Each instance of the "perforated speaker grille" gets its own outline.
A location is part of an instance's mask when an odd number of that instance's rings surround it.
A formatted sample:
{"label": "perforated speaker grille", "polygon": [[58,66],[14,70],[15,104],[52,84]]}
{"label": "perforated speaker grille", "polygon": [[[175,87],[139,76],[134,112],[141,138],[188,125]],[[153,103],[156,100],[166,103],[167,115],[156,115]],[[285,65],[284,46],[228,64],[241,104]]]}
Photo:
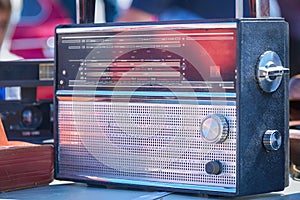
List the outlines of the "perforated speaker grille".
{"label": "perforated speaker grille", "polygon": [[[159,185],[171,183],[201,186],[215,186],[235,188],[236,184],[236,106],[166,104],[106,102],[70,101],[58,101],[58,173],[63,177],[97,177],[101,180],[110,179],[141,181],[151,181]],[[230,130],[228,138],[221,144],[208,144],[201,138],[200,131],[201,120],[206,116],[214,113],[222,114],[228,119]],[[207,174],[205,170],[205,164],[216,159],[222,163],[223,171],[218,175]]]}

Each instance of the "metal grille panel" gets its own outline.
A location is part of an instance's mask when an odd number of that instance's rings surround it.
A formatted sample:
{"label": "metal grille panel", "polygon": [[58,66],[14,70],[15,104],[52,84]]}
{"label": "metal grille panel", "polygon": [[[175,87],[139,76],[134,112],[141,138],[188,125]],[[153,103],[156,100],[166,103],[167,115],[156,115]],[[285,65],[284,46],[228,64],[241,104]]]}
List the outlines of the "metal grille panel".
{"label": "metal grille panel", "polygon": [[[76,175],[88,177],[93,176],[101,178],[112,178],[141,181],[153,181],[158,183],[175,183],[202,186],[215,186],[235,188],[236,184],[236,106],[204,105],[159,104],[145,103],[138,103],[71,101],[58,101],[58,141],[59,173],[68,176]],[[199,132],[201,121],[205,116],[216,113],[223,114],[229,120],[230,131],[227,140],[221,144],[210,144],[203,141]],[[210,175],[205,172],[205,164],[213,160],[219,160],[223,166],[223,172],[219,175]]]}

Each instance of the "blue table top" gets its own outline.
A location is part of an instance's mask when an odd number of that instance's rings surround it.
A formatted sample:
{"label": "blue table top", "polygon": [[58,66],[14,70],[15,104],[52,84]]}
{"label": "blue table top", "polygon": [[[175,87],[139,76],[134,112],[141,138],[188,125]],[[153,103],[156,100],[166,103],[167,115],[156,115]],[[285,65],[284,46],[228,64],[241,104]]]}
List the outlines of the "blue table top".
{"label": "blue table top", "polygon": [[[190,200],[213,199],[229,199],[224,197],[215,197],[204,195],[192,195],[172,193],[165,192],[161,192],[138,190],[131,190],[115,188],[92,187],[81,183],[77,183],[62,181],[58,181],[56,180],[47,186],[40,187],[7,192],[0,193],[0,200],[8,199],[13,200],[77,200],[81,199],[94,200],[100,200],[104,199],[113,200],[125,200],[129,199],[138,200],[150,200],[154,199],[169,200]],[[274,200],[278,199],[282,200],[286,199],[291,200],[300,200],[300,181],[295,181],[291,179],[290,184],[284,191],[251,196],[241,197],[237,197],[234,199],[245,199]],[[232,200],[232,197],[228,198]]]}

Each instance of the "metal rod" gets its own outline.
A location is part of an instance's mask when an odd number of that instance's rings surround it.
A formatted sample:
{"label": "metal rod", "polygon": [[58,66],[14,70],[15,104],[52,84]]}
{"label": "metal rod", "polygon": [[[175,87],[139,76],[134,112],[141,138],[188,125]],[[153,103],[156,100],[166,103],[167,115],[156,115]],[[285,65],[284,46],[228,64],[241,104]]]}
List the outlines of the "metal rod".
{"label": "metal rod", "polygon": [[239,19],[243,17],[243,0],[236,0],[235,3],[236,8],[235,6],[236,10],[235,8],[236,11],[236,18]]}
{"label": "metal rod", "polygon": [[270,15],[270,0],[250,0],[250,13],[251,17],[262,18],[271,16]]}
{"label": "metal rod", "polygon": [[76,0],[76,23],[94,23],[95,11],[95,0]]}

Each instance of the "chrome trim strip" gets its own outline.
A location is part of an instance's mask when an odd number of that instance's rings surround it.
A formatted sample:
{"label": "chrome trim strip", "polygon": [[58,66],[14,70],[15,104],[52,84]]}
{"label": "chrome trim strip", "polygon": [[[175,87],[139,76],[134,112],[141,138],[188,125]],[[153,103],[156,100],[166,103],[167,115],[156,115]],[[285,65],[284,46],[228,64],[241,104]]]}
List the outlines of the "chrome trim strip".
{"label": "chrome trim strip", "polygon": [[115,95],[124,96],[149,96],[164,97],[168,96],[168,97],[172,96],[173,97],[221,97],[236,98],[236,93],[227,92],[156,92],[152,91],[148,92],[140,91],[99,91],[95,90],[91,91],[85,90],[80,90],[73,89],[75,90],[58,90],[55,95],[82,95],[95,96],[99,95],[104,96],[117,96]]}
{"label": "chrome trim strip", "polygon": [[230,22],[210,23],[200,22],[200,21],[196,23],[178,24],[163,24],[141,25],[129,25],[123,24],[125,25],[107,26],[101,26],[101,24],[98,25],[100,26],[94,27],[95,26],[89,27],[73,27],[61,28],[57,28],[56,31],[57,34],[66,33],[74,33],[91,32],[107,31],[106,32],[112,31],[116,32],[121,31],[130,31],[141,30],[146,29],[144,30],[152,29],[152,30],[164,28],[171,29],[195,29],[195,28],[199,29],[203,28],[207,29],[220,28],[237,28],[237,23],[235,22]]}

